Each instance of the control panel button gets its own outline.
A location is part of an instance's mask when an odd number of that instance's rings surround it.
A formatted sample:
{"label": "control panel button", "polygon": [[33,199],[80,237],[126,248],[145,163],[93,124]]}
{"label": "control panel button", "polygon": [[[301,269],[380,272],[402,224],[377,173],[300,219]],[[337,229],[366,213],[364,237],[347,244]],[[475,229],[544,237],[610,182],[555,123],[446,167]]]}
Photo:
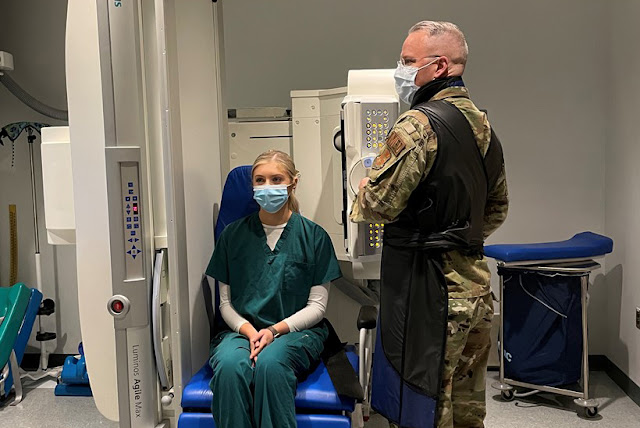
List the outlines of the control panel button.
{"label": "control panel button", "polygon": [[114,300],[111,305],[112,311],[118,314],[120,314],[124,309],[124,304],[122,301],[118,300]]}

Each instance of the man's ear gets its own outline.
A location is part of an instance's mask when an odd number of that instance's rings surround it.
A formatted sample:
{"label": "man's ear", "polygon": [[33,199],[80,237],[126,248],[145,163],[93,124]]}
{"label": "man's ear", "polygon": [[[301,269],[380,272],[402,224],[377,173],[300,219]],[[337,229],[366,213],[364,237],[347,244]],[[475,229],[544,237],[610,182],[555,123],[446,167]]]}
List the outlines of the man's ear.
{"label": "man's ear", "polygon": [[435,75],[435,78],[447,77],[448,75],[449,63],[450,63],[449,58],[445,56],[441,56],[437,61],[437,67]]}

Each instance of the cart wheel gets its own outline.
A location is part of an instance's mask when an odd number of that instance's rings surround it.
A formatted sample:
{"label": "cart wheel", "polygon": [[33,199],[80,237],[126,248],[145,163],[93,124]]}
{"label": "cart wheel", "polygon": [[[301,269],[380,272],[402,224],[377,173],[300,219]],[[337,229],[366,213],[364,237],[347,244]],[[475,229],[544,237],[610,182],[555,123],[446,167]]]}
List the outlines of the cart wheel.
{"label": "cart wheel", "polygon": [[514,391],[512,390],[504,390],[506,391],[501,391],[501,396],[504,401],[512,401],[515,397]]}
{"label": "cart wheel", "polygon": [[583,415],[587,418],[594,418],[598,413],[598,408],[596,407],[587,407],[583,408]]}

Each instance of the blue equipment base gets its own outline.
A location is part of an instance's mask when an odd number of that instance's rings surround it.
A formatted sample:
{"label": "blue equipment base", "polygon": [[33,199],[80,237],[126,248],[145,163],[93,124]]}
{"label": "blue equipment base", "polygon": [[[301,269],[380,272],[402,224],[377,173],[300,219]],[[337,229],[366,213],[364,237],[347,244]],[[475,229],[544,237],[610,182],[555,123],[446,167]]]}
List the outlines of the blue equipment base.
{"label": "blue equipment base", "polygon": [[82,343],[79,344],[80,359],[73,356],[66,357],[60,378],[60,383],[55,387],[55,396],[92,396],[82,344]]}
{"label": "blue equipment base", "polygon": [[88,397],[92,396],[91,388],[87,385],[79,385],[57,384],[54,391],[55,396],[81,396]]}

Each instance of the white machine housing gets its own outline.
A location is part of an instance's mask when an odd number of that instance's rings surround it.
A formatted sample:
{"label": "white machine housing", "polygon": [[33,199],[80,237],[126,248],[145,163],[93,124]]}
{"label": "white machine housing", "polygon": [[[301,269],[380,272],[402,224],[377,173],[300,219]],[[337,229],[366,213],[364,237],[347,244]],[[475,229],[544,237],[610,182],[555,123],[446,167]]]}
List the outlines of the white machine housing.
{"label": "white machine housing", "polygon": [[59,127],[46,127],[41,130],[42,138],[41,149],[45,221],[48,243],[52,245],[70,245],[75,244],[75,218],[74,209],[71,152],[68,125]]}
{"label": "white machine housing", "polygon": [[[384,146],[385,139],[399,115],[399,102],[395,87],[392,68],[379,70],[350,70],[348,77],[348,92],[342,103],[345,186],[345,208],[347,214],[351,212],[353,201],[357,194],[360,181],[368,175],[374,159]],[[348,256],[353,265],[355,278],[379,279],[379,268],[384,228],[384,223],[359,223],[347,222],[345,247]]]}
{"label": "white machine housing", "polygon": [[236,109],[230,110],[228,128],[229,166],[230,170],[240,165],[251,165],[258,155],[268,150],[273,149],[292,155],[292,134],[291,117],[288,111],[284,108],[266,107],[268,108],[258,108]]}
{"label": "white machine housing", "polygon": [[344,247],[341,154],[335,145],[336,131],[340,125],[340,110],[341,102],[347,92],[345,87],[317,90],[301,90],[291,91],[293,132],[293,158],[301,175],[296,196],[299,201],[303,215],[322,226],[330,236],[338,259],[347,260]]}

